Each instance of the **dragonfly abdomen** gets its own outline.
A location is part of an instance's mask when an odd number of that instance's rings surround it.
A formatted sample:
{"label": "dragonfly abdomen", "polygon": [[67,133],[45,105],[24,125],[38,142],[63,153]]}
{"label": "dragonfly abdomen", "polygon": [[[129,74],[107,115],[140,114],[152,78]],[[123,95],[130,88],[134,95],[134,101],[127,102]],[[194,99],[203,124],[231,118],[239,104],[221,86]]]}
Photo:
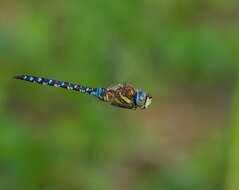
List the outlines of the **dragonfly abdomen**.
{"label": "dragonfly abdomen", "polygon": [[58,80],[43,78],[44,77],[39,77],[27,75],[18,75],[13,77],[16,79],[24,80],[26,81],[36,83],[43,85],[45,85],[49,86],[65,88],[65,89],[72,90],[88,94],[95,96],[101,99],[103,99],[103,95],[106,90],[105,88],[92,88],[83,86],[76,84],[70,83],[72,82],[67,82]]}

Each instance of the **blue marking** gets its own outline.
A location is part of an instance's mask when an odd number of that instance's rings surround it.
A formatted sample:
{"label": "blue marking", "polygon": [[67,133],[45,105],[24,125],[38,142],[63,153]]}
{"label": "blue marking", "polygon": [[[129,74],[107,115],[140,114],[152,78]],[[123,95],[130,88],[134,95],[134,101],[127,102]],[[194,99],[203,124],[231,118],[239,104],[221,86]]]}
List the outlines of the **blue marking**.
{"label": "blue marking", "polygon": [[89,90],[89,88],[86,88],[86,92],[90,91]]}
{"label": "blue marking", "polygon": [[102,88],[98,88],[97,91],[98,98],[99,96],[100,98],[103,91],[103,89]]}
{"label": "blue marking", "polygon": [[136,104],[139,104],[140,102],[140,93],[137,93],[136,100]]}
{"label": "blue marking", "polygon": [[96,96],[97,96],[97,93],[93,91],[91,94],[91,95]]}
{"label": "blue marking", "polygon": [[61,86],[64,86],[66,84],[63,82],[62,81]]}
{"label": "blue marking", "polygon": [[90,94],[99,98],[101,98],[101,95],[103,91],[103,88],[97,88],[97,91],[95,92],[93,92]]}
{"label": "blue marking", "polygon": [[37,80],[39,82],[43,81],[41,80],[43,79],[39,77]]}
{"label": "blue marking", "polygon": [[50,85],[53,81],[54,80],[49,80],[48,82]]}
{"label": "blue marking", "polygon": [[35,79],[33,77],[29,77],[29,81],[33,81]]}

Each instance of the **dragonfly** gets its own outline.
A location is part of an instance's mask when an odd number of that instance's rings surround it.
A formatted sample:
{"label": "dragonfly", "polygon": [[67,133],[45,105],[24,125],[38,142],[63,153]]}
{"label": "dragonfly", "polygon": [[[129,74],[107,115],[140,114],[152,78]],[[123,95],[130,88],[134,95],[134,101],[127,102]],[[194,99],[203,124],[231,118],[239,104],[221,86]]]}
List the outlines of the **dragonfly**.
{"label": "dragonfly", "polygon": [[13,78],[35,83],[42,85],[46,85],[48,86],[64,88],[69,90],[73,90],[78,92],[91,95],[105,102],[107,102],[114,106],[122,108],[131,109],[144,109],[148,108],[152,101],[152,96],[151,96],[143,90],[135,88],[130,84],[126,83],[116,85],[106,88],[93,88],[80,85],[69,82],[66,82],[58,80],[51,79],[40,77],[28,75],[17,75],[13,77]]}

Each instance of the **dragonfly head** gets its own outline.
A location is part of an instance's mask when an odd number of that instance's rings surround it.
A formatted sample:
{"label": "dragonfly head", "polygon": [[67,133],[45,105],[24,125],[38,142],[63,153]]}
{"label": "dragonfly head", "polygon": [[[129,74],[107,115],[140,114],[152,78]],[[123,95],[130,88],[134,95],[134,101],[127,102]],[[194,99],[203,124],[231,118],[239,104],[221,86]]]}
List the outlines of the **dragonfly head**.
{"label": "dragonfly head", "polygon": [[138,90],[136,94],[136,104],[139,108],[144,109],[148,108],[149,104],[150,105],[152,101],[152,97],[144,91],[142,90]]}

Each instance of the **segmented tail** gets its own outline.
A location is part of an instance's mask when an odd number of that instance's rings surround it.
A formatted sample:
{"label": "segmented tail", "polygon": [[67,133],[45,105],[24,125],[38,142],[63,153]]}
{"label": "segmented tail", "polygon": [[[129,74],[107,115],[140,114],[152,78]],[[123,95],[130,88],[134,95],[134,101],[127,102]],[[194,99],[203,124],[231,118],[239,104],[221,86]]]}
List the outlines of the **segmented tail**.
{"label": "segmented tail", "polygon": [[104,93],[105,95],[106,89],[104,88],[91,88],[68,82],[66,82],[58,80],[49,79],[41,77],[32,76],[28,75],[18,75],[13,77],[14,79],[18,79],[27,81],[40,84],[42,85],[46,85],[55,87],[59,87],[63,88],[80,92],[92,95],[98,97],[99,99],[103,99]]}

